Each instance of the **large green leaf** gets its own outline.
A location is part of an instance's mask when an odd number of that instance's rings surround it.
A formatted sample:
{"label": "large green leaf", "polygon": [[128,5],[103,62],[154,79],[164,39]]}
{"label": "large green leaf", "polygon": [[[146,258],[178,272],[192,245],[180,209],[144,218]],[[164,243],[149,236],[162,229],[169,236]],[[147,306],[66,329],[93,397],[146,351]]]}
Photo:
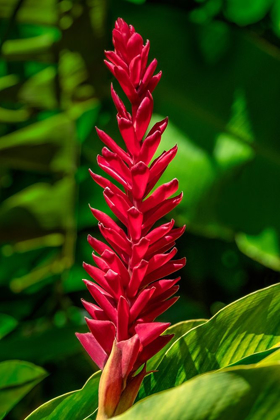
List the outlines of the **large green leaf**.
{"label": "large green leaf", "polygon": [[152,374],[145,379],[140,391],[140,398],[181,384],[194,376],[210,371],[223,368],[255,353],[267,350],[279,343],[280,339],[280,283],[249,295],[225,307],[207,322],[190,331],[176,341],[171,348],[167,351],[158,367],[158,372]]}
{"label": "large green leaf", "polygon": [[45,370],[28,362],[20,361],[15,361],[7,361],[0,363],[0,419],[4,418],[7,413],[38,383],[46,376]]}
{"label": "large green leaf", "polygon": [[[97,407],[97,395],[100,372],[98,372],[92,376],[81,390],[72,392],[58,397],[48,402],[39,408],[27,418],[31,420],[53,419],[58,419],[63,416],[72,416],[75,408],[74,407],[79,407],[84,406],[83,411],[78,410],[76,414],[80,416],[72,418],[81,420],[85,416],[91,415]],[[174,334],[174,338],[167,348],[169,348],[176,339],[186,332],[205,321],[206,320],[191,320],[189,321],[181,322],[169,328],[166,332]],[[148,369],[154,369],[157,365],[160,359],[164,354],[167,349],[165,348],[152,359],[148,365]],[[87,403],[89,399],[91,403]]]}
{"label": "large green leaf", "polygon": [[147,366],[147,371],[156,369],[164,355],[169,349],[177,339],[178,339],[192,329],[202,324],[208,320],[201,319],[197,319],[199,320],[189,320],[180,322],[174,325],[172,325],[165,331],[164,335],[168,334],[172,334],[174,335],[171,341],[162,349],[154,356],[148,361]]}
{"label": "large green leaf", "polygon": [[[243,358],[229,365],[229,367],[241,365],[251,365],[259,363],[261,364],[266,360],[270,360],[270,357],[274,357],[273,356],[275,352],[278,356],[279,350],[279,345],[264,351],[253,353],[253,354]],[[277,355],[277,361],[278,359],[279,355],[278,357]]]}
{"label": "large green leaf", "polygon": [[41,406],[27,417],[26,420],[59,420],[64,419],[79,420],[83,419],[95,411],[98,405],[98,387],[100,375],[100,370],[93,375],[89,379],[81,390],[75,391],[58,397],[46,403]]}
{"label": "large green leaf", "polygon": [[266,365],[270,365],[278,363],[280,363],[280,352],[279,347],[277,350],[273,352],[269,355],[263,359],[259,361],[259,365],[262,366]]}
{"label": "large green leaf", "polygon": [[146,419],[169,420],[237,420],[245,420],[276,419],[280,418],[280,364],[262,367],[247,367],[231,368],[221,372],[209,373],[195,378],[176,388],[151,396],[140,402],[122,415],[114,418],[121,420],[139,420]]}

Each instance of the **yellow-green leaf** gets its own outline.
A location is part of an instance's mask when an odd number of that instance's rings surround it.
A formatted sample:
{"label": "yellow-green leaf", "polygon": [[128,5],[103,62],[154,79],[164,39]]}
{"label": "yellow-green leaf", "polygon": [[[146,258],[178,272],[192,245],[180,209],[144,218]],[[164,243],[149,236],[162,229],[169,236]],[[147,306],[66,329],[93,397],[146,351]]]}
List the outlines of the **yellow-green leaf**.
{"label": "yellow-green leaf", "polygon": [[171,390],[165,391],[142,400],[122,415],[114,418],[120,420],[153,420],[224,420],[271,420],[280,418],[280,364],[262,367],[246,367],[230,368],[225,371],[209,373],[195,378]]}
{"label": "yellow-green leaf", "polygon": [[61,419],[81,420],[95,411],[98,405],[98,387],[100,375],[100,370],[90,377],[82,389],[60,396],[46,403],[41,406],[27,417],[26,420],[63,420]]}
{"label": "yellow-green leaf", "polygon": [[267,350],[278,344],[280,340],[280,283],[253,293],[225,307],[207,322],[190,331],[177,340],[165,354],[158,368],[158,372],[152,374],[145,379],[140,392],[140,398],[181,384],[194,376],[210,371],[224,368],[238,361],[255,353]]}

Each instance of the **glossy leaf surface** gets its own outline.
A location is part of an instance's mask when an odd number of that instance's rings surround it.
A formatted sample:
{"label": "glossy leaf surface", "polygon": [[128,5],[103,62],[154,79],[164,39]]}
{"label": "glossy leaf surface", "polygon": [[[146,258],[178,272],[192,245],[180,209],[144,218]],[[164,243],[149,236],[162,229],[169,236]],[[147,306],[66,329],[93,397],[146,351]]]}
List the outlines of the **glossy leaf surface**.
{"label": "glossy leaf surface", "polygon": [[92,413],[97,408],[98,402],[98,387],[100,375],[100,370],[90,377],[82,389],[60,396],[46,403],[41,406],[27,417],[26,420],[55,420],[64,419],[81,420]]}
{"label": "glossy leaf surface", "polygon": [[140,398],[181,384],[192,377],[206,372],[223,368],[255,353],[267,350],[278,344],[280,340],[280,324],[279,320],[280,308],[280,284],[275,285],[251,294],[225,307],[207,322],[187,333],[176,341],[163,358],[158,367],[158,372],[153,373],[144,380],[140,393]]}
{"label": "glossy leaf surface", "polygon": [[262,418],[277,419],[280,415],[280,365],[273,365],[264,367],[246,367],[232,368],[222,372],[209,373],[195,378],[178,387],[149,397],[139,402],[124,414],[115,418],[121,420],[140,420],[144,419],[175,420],[179,419],[184,420],[229,420],[258,420]]}

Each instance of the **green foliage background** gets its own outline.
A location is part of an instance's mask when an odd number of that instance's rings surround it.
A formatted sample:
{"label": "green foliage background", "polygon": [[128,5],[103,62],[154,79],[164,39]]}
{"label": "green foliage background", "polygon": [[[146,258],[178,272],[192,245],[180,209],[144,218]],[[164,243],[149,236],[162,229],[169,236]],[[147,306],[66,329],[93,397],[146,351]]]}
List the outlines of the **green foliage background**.
{"label": "green foliage background", "polygon": [[88,203],[102,210],[106,209],[101,190],[89,178],[88,167],[99,173],[95,159],[102,146],[93,129],[96,124],[119,140],[109,86],[112,79],[103,63],[104,49],[111,49],[111,32],[115,19],[120,16],[133,25],[151,44],[150,59],[157,57],[163,77],[155,93],[155,120],[168,115],[171,121],[160,148],[165,149],[179,143],[179,152],[163,179],[178,177],[184,194],[184,201],[173,214],[178,224],[187,223],[187,232],[178,242],[179,254],[188,258],[188,264],[182,272],[181,299],[162,318],[174,322],[195,318],[208,318],[228,303],[250,292],[279,281],[280,261],[280,219],[279,214],[280,166],[279,117],[280,77],[280,0],[140,0],[136,1],[114,0],[0,0],[0,29],[1,47],[0,70],[0,291],[0,362],[17,359],[35,363],[48,371],[50,376],[34,388],[6,417],[11,420],[21,419],[40,404],[57,395],[80,388],[96,368],[77,341],[73,333],[85,329],[80,298],[89,296],[81,279],[86,276],[81,266],[83,260],[90,262],[90,249],[86,240],[86,234],[99,235],[95,222],[88,208]]}

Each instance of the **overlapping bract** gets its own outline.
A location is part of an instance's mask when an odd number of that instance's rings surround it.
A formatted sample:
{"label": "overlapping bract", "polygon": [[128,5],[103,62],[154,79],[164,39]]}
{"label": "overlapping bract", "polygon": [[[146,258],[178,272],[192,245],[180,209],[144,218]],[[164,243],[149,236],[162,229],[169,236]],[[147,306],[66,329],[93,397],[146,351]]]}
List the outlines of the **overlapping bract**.
{"label": "overlapping bract", "polygon": [[178,205],[182,198],[182,194],[172,197],[179,187],[176,179],[158,187],[149,195],[165,170],[176,154],[177,146],[163,153],[151,163],[167,124],[167,119],[156,123],[144,138],[153,113],[153,100],[152,93],[160,79],[162,73],[154,74],[158,62],[154,59],[148,66],[149,40],[144,46],[142,37],[122,20],[118,18],[113,33],[114,51],[107,51],[105,63],[118,81],[131,104],[130,114],[112,86],[110,91],[117,110],[117,120],[120,132],[126,146],[125,151],[105,132],[97,128],[97,134],[106,146],[102,150],[102,155],[97,157],[98,165],[117,182],[118,186],[104,177],[90,172],[93,180],[103,188],[104,197],[109,207],[124,226],[120,227],[111,217],[96,209],[91,209],[92,213],[99,223],[99,228],[107,244],[89,236],[88,241],[94,251],[92,255],[95,265],[84,264],[85,269],[95,282],[85,280],[86,286],[97,304],[82,302],[92,319],[86,320],[91,333],[77,334],[81,343],[97,365],[103,369],[115,342],[123,359],[125,370],[122,377],[127,378],[171,340],[171,336],[162,334],[170,324],[155,322],[156,318],[176,302],[178,298],[173,296],[179,288],[177,284],[179,278],[171,279],[165,278],[184,266],[185,258],[174,260],[177,250],[174,246],[176,240],[184,233],[184,228],[173,228],[174,220],[155,228],[155,223]]}

